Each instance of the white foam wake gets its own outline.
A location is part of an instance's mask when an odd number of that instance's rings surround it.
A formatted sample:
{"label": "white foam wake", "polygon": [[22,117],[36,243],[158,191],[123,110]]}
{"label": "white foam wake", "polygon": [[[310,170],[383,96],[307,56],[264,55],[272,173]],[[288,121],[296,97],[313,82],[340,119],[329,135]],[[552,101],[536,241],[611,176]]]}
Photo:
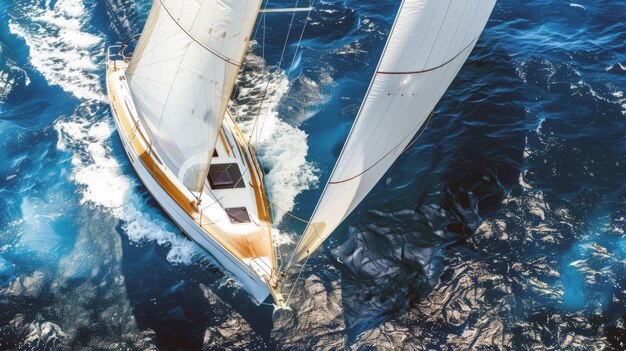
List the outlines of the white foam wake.
{"label": "white foam wake", "polygon": [[295,199],[297,195],[317,185],[318,179],[314,165],[306,160],[308,149],[307,140],[308,136],[305,132],[281,119],[278,112],[278,107],[281,100],[289,91],[289,80],[283,71],[271,72],[266,68],[263,59],[250,53],[246,59],[248,67],[239,78],[238,85],[238,97],[231,107],[243,131],[257,150],[257,155],[262,166],[267,172],[265,181],[274,210],[275,223],[279,223],[287,211],[292,211],[295,206]]}
{"label": "white foam wake", "polygon": [[[100,102],[105,101],[100,80],[100,67],[95,63],[103,59],[102,38],[88,32],[93,8],[89,8],[80,0],[59,0],[43,4],[39,2],[26,3],[16,10],[18,16],[12,16],[9,24],[11,32],[23,38],[30,49],[30,62],[44,77],[50,85],[56,85],[84,101],[73,116],[56,122],[55,127],[59,134],[58,148],[72,153],[73,172],[71,176],[72,180],[81,186],[82,204],[90,203],[105,209],[124,222],[123,228],[130,240],[137,242],[149,240],[171,247],[167,258],[173,263],[190,263],[202,252],[199,247],[179,234],[173,224],[154,212],[141,197],[133,191],[134,185],[132,179],[122,173],[122,168],[107,145],[113,130],[111,122],[98,121],[97,116],[108,113]],[[304,132],[280,119],[276,111],[281,98],[289,90],[289,82],[285,74],[275,74],[271,80],[269,89],[271,97],[265,100],[264,106],[254,138],[261,162],[268,172],[265,180],[273,203],[279,208],[289,211],[293,210],[296,196],[317,183],[314,166],[305,160],[308,151],[307,136]],[[257,81],[256,88],[264,87],[269,73],[263,68],[257,76],[252,73],[252,79]],[[243,122],[244,129],[251,133],[252,121],[249,115],[247,122]],[[256,113],[254,103],[244,107]],[[279,221],[284,213],[277,210],[276,215]],[[277,237],[277,241],[288,243],[288,239]]]}
{"label": "white foam wake", "polygon": [[15,83],[15,78],[10,75],[10,73],[0,70],[0,103],[4,101],[6,98],[11,92]]}
{"label": "white foam wake", "polygon": [[[50,85],[57,85],[69,93],[85,101],[78,108],[73,116],[56,122],[54,126],[59,135],[58,148],[72,153],[72,180],[81,186],[81,202],[94,204],[109,212],[115,217],[123,221],[123,228],[129,239],[135,242],[154,241],[161,245],[169,246],[168,261],[175,263],[190,264],[201,252],[196,245],[179,234],[172,224],[153,211],[140,196],[133,191],[133,181],[122,173],[121,166],[113,156],[107,145],[113,130],[108,111],[101,103],[105,100],[100,80],[103,69],[95,63],[103,59],[102,38],[87,32],[92,11],[80,0],[60,0],[55,2],[26,2],[17,7],[9,23],[10,31],[24,39],[30,50],[30,62],[44,77]],[[99,121],[95,116],[106,115],[106,122]]]}
{"label": "white foam wake", "polygon": [[626,98],[624,98],[624,92],[622,91],[616,91],[612,93],[612,96],[617,99],[617,101],[620,105],[622,108],[622,114],[626,116]]}
{"label": "white foam wake", "polygon": [[22,38],[30,49],[30,63],[42,74],[49,84],[59,86],[64,90],[81,99],[96,100],[104,100],[99,75],[101,68],[97,64],[103,57],[102,39],[98,36],[86,32],[90,19],[89,12],[81,0],[60,0],[52,4],[48,0],[44,5],[40,1],[22,2],[14,10],[18,13],[9,20],[10,32]]}
{"label": "white foam wake", "polygon": [[89,117],[103,110],[97,110],[97,105],[85,105],[80,107],[75,115],[66,120],[58,120],[54,126],[59,135],[58,149],[72,152],[73,173],[70,178],[82,187],[82,196],[81,203],[91,203],[104,209],[123,222],[122,228],[131,241],[139,243],[146,241],[153,241],[161,245],[170,246],[167,258],[171,263],[190,264],[204,252],[193,242],[180,235],[173,225],[159,215],[154,213],[141,197],[133,191],[134,184],[130,177],[123,174],[121,166],[111,154],[111,150],[106,146],[109,139],[112,135],[113,129],[109,122],[93,122]]}
{"label": "white foam wake", "polygon": [[575,3],[569,3],[569,6],[572,7],[579,8],[585,10],[587,9],[583,6],[583,5]]}

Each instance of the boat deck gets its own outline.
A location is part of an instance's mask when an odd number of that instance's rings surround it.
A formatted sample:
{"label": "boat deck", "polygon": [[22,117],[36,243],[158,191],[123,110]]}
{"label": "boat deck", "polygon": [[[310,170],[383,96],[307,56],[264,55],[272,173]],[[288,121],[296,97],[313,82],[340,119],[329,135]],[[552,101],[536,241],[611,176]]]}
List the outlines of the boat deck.
{"label": "boat deck", "polygon": [[[209,174],[207,183],[201,196],[200,204],[196,203],[195,197],[164,165],[152,147],[141,125],[132,97],[125,74],[126,62],[116,61],[116,67],[111,63],[107,69],[107,84],[112,108],[119,124],[120,133],[126,137],[131,147],[154,178],[187,215],[209,235],[247,266],[262,277],[271,278],[274,273],[274,251],[272,242],[268,204],[265,197],[260,169],[244,136],[231,116],[227,114],[222,127],[210,167],[222,167]],[[240,179],[232,179],[237,175]],[[237,172],[231,172],[236,168]]]}

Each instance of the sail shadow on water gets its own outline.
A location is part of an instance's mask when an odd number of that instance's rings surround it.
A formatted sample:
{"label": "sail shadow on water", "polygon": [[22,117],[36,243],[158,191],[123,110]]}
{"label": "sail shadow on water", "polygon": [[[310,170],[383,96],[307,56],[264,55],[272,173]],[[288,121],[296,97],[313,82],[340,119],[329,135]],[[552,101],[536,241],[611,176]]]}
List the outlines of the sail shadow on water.
{"label": "sail shadow on water", "polygon": [[[385,322],[400,317],[417,306],[440,281],[444,284],[452,277],[446,263],[448,252],[465,247],[465,240],[473,234],[484,218],[496,209],[506,194],[516,187],[521,170],[525,132],[514,126],[531,123],[535,116],[528,115],[522,106],[511,106],[511,102],[520,98],[519,92],[501,89],[502,86],[514,84],[517,77],[512,60],[499,48],[489,49],[494,39],[488,38],[476,47],[476,51],[437,108],[429,126],[417,143],[405,153],[378,184],[356,212],[349,235],[336,254],[342,275],[342,294],[346,325],[352,338]],[[481,58],[487,51],[499,62],[498,69],[486,69]],[[484,133],[486,126],[504,124],[508,125],[498,133]],[[501,157],[492,156],[497,151]]]}
{"label": "sail shadow on water", "polygon": [[[433,181],[424,193],[409,192],[419,198],[413,208],[401,208],[385,205],[363,213],[350,230],[349,238],[339,247],[336,256],[342,276],[342,293],[345,323],[350,336],[355,337],[362,332],[375,328],[389,320],[398,318],[428,297],[428,293],[439,283],[447,281],[446,268],[447,251],[464,245],[465,239],[472,235],[481,222],[481,217],[491,211],[489,204],[493,199],[502,199],[505,193],[500,183],[491,176],[467,175],[462,184],[440,183],[429,177],[422,178],[423,182]],[[498,168],[495,161],[492,166]]]}
{"label": "sail shadow on water", "polygon": [[461,191],[452,191],[449,184],[441,184],[431,177],[423,177],[421,186],[429,184],[428,189],[422,188],[425,192],[418,196],[417,203],[411,208],[402,209],[395,206],[384,205],[375,210],[369,210],[351,231],[347,241],[340,246],[336,255],[342,275],[342,292],[346,323],[350,336],[355,337],[363,331],[372,329],[387,321],[403,315],[426,297],[442,278],[445,267],[445,249],[464,239],[471,234],[479,220],[477,199],[471,195]]}
{"label": "sail shadow on water", "polygon": [[343,280],[342,289],[344,316],[349,333],[355,336],[364,330],[373,328],[405,312],[429,291],[436,282],[443,269],[443,257],[438,254],[446,244],[438,237],[428,232],[409,232],[398,226],[399,222],[411,218],[415,221],[417,216],[401,212],[392,214],[379,213],[369,215],[377,218],[376,224],[366,225],[353,228],[350,237],[339,249],[336,257],[344,264],[340,265]]}
{"label": "sail shadow on water", "polygon": [[[262,349],[267,347],[271,324],[271,307],[267,306],[256,307],[241,289],[233,289],[232,279],[225,275],[221,267],[215,263],[214,259],[208,257],[200,258],[192,266],[174,265],[164,259],[166,247],[154,246],[149,250],[136,245],[121,235],[124,252],[122,265],[130,303],[133,307],[133,313],[139,329],[153,331],[155,340],[161,349],[200,349],[203,345],[212,341],[217,337],[212,329],[213,325],[224,325],[231,321],[235,321],[241,325],[239,330],[246,333],[246,338],[232,334],[233,339],[230,344],[220,339],[219,344],[236,348],[258,348]],[[247,344],[241,347],[242,340],[246,340]]]}

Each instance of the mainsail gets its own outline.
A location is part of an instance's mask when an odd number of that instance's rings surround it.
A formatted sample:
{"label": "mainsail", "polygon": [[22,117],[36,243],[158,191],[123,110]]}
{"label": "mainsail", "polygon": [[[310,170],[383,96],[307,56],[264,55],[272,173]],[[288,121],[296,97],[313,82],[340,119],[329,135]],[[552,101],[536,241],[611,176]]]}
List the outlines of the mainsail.
{"label": "mainsail", "polygon": [[343,149],[304,234],[291,259],[291,263],[301,260],[311,254],[357,206],[383,176],[412,140],[452,82],[474,47],[494,7],[496,0],[404,0],[401,4],[376,72]]}
{"label": "mainsail", "polygon": [[131,90],[140,115],[140,119],[154,147],[166,165],[190,191],[201,191],[208,173],[209,165],[222,122],[260,5],[262,0],[154,0],[151,11],[127,71]]}

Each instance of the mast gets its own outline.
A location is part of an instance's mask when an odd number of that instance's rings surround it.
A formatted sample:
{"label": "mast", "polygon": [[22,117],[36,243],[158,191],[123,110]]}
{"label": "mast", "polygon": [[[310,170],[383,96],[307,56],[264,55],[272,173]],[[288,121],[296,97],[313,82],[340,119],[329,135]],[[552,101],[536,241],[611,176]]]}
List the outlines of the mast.
{"label": "mast", "polygon": [[262,0],[154,0],[149,16],[127,71],[130,88],[139,111],[139,117],[154,148],[165,164],[190,191],[201,192],[208,174],[209,167],[223,120]]}
{"label": "mast", "polygon": [[404,150],[422,126],[457,74],[471,52],[483,29],[497,0],[403,0],[397,15],[376,71],[349,135],[308,225],[290,260],[290,265],[307,257],[326,240],[337,227],[357,206],[378,182]]}

